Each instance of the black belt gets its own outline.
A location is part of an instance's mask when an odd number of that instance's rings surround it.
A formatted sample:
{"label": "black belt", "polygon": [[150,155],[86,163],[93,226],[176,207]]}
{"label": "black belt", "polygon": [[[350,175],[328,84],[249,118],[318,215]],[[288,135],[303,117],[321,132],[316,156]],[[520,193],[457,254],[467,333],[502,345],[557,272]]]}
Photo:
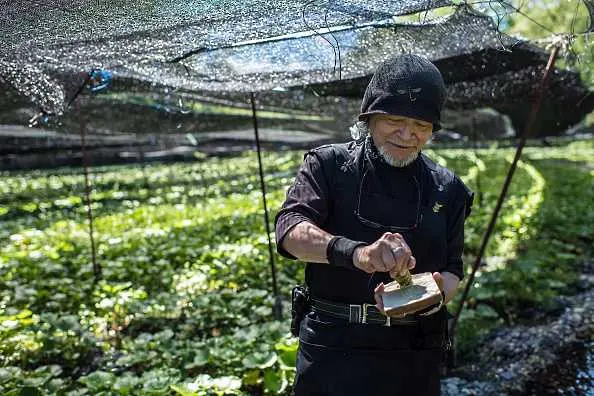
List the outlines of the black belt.
{"label": "black belt", "polygon": [[339,303],[311,297],[311,307],[314,312],[324,314],[345,320],[351,323],[369,324],[389,326],[410,325],[414,325],[418,324],[418,320],[413,317],[408,317],[398,318],[386,316],[382,313],[372,304],[353,304]]}

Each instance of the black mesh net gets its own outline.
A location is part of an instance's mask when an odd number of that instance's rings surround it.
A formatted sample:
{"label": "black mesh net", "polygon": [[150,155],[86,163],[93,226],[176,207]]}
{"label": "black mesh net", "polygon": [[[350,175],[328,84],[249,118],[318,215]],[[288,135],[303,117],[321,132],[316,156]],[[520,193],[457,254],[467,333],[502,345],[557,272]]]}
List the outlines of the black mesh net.
{"label": "black mesh net", "polygon": [[[417,53],[433,60],[443,73],[449,91],[447,107],[456,110],[489,106],[509,114],[517,128],[522,126],[548,56],[547,50],[502,34],[493,20],[466,4],[455,6],[453,14],[441,18],[427,17],[430,10],[453,5],[450,1],[425,0],[389,1],[212,1],[126,1],[122,2],[48,0],[22,4],[3,2],[0,12],[3,33],[0,37],[0,82],[4,93],[0,98],[0,123],[25,125],[41,111],[36,123],[60,130],[71,130],[79,124],[79,115],[84,114],[90,131],[97,133],[189,133],[248,128],[251,116],[249,92],[257,92],[259,115],[270,125],[283,125],[285,129],[344,132],[356,115],[365,86],[377,64],[395,53]],[[539,125],[553,125],[557,129],[572,125],[594,108],[594,96],[582,83],[575,72],[556,70],[543,105],[550,111],[539,120]],[[113,81],[107,93],[93,94],[83,87],[89,72],[95,69],[110,70]],[[594,14],[593,1],[583,0],[590,14]],[[69,105],[76,96],[77,109]]]}

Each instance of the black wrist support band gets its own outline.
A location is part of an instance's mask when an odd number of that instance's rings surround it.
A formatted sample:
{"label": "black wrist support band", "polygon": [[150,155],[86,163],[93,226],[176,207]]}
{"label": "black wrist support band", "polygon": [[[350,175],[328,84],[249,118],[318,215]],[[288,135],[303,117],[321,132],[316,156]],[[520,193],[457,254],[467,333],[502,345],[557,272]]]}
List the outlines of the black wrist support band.
{"label": "black wrist support band", "polygon": [[357,247],[366,245],[366,243],[358,241],[354,241],[342,236],[334,236],[329,242],[326,251],[327,258],[329,263],[334,266],[352,269],[354,268],[353,257],[354,252]]}

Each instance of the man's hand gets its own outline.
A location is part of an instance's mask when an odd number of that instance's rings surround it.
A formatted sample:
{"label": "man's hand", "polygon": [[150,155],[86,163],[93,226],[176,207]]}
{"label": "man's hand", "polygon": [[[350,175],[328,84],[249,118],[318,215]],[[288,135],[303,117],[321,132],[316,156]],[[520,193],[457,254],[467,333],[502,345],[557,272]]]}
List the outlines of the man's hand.
{"label": "man's hand", "polygon": [[374,298],[376,303],[376,307],[379,311],[385,315],[384,309],[383,302],[381,295],[384,291],[384,285],[382,281],[375,289],[374,292]]}
{"label": "man's hand", "polygon": [[458,286],[460,282],[459,278],[455,275],[449,272],[445,271],[443,272],[435,272],[432,274],[440,290],[444,292],[445,296],[444,304],[445,304],[452,300],[456,294]]}
{"label": "man's hand", "polygon": [[[460,281],[458,277],[455,275],[446,271],[442,272],[435,272],[432,274],[440,290],[445,293],[445,299],[442,304],[447,304],[455,296]],[[384,291],[384,284],[380,283],[374,290],[374,297],[376,304],[376,308],[381,312],[385,314],[382,300],[381,295]]]}
{"label": "man's hand", "polygon": [[386,233],[371,245],[358,247],[355,251],[353,257],[353,262],[356,267],[368,273],[379,272],[388,272],[392,278],[400,275],[404,275],[406,271],[415,267],[416,262],[409,247],[402,236],[397,233]]}

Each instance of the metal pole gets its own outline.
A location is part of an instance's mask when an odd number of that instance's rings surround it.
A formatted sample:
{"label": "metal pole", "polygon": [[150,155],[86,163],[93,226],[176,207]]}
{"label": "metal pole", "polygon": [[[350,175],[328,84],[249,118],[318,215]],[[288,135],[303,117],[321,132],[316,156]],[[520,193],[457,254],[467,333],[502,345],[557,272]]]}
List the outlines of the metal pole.
{"label": "metal pole", "polygon": [[482,260],[488,242],[495,225],[497,218],[513,176],[527,138],[531,134],[535,120],[548,84],[549,77],[559,51],[559,47],[555,46],[552,51],[547,64],[544,75],[541,81],[538,94],[533,104],[531,112],[515,154],[515,156],[508,172],[494,211],[492,215],[480,247],[479,252],[473,265],[472,271],[465,286],[463,294],[452,323],[448,332],[454,339],[456,326],[460,315],[479,266]]}
{"label": "metal pole", "polygon": [[77,101],[77,109],[79,113],[80,121],[80,128],[83,159],[83,168],[85,184],[85,201],[87,208],[87,215],[89,227],[89,232],[91,247],[92,262],[94,274],[94,282],[97,283],[101,277],[101,268],[97,262],[96,257],[96,252],[93,227],[94,223],[91,204],[92,202],[90,195],[91,186],[90,188],[88,165],[88,157],[86,149],[86,143],[87,121],[80,111],[80,106]]}
{"label": "metal pole", "polygon": [[277,320],[282,320],[282,302],[278,292],[276,272],[272,243],[270,236],[271,232],[269,224],[269,218],[266,200],[266,193],[263,170],[261,155],[261,149],[259,135],[254,93],[250,93],[254,129],[257,151],[261,189],[263,202],[266,231],[268,240],[269,257],[270,269],[271,267],[273,293],[275,298],[274,309],[274,315]]}
{"label": "metal pole", "polygon": [[[473,141],[473,145],[475,157],[479,161],[478,152],[478,138],[476,122],[476,118],[472,116],[472,125]],[[480,177],[481,173],[477,165],[476,184],[478,203],[479,207],[483,207],[483,194],[481,186]]]}

